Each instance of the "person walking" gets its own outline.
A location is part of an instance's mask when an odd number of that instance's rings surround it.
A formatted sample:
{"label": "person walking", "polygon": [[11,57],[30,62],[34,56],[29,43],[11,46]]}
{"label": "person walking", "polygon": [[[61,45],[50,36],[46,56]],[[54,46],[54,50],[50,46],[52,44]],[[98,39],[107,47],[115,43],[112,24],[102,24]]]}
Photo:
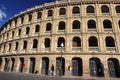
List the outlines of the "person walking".
{"label": "person walking", "polygon": [[51,69],[51,73],[53,77],[54,74],[54,65],[52,64]]}

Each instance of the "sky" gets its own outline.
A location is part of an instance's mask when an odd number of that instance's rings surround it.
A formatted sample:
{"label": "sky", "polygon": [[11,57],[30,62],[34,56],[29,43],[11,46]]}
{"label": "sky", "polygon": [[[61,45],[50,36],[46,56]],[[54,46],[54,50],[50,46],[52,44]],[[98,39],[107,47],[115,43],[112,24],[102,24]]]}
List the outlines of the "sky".
{"label": "sky", "polygon": [[44,3],[52,2],[56,0],[0,0],[0,27],[9,19],[15,15],[15,14],[19,14],[19,12],[27,10],[29,8],[31,8],[35,6],[40,5]]}

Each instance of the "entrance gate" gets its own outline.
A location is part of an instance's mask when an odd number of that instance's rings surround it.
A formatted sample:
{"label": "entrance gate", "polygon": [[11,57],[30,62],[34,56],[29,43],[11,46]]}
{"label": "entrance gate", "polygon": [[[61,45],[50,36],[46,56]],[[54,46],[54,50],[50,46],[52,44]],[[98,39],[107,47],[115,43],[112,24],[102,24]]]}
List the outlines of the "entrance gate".
{"label": "entrance gate", "polygon": [[35,58],[30,58],[30,62],[29,71],[30,73],[34,73],[35,63]]}
{"label": "entrance gate", "polygon": [[5,64],[4,71],[9,71],[9,59],[7,58],[5,58]]}
{"label": "entrance gate", "polygon": [[72,61],[72,68],[73,76],[82,76],[82,60],[79,58],[73,58]]}
{"label": "entrance gate", "polygon": [[42,58],[42,68],[41,73],[47,75],[48,75],[49,62],[49,59],[45,57],[46,58]]}
{"label": "entrance gate", "polygon": [[11,60],[12,62],[11,71],[13,71],[14,67],[15,59],[13,57]]}
{"label": "entrance gate", "polygon": [[20,58],[20,61],[19,72],[23,72],[23,68],[25,67],[24,60],[24,58]]}

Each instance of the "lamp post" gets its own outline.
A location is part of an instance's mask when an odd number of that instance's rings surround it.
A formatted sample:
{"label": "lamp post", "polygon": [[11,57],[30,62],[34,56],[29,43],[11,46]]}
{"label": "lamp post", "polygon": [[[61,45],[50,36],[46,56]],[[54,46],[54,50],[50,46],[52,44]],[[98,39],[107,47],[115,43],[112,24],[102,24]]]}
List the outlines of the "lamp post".
{"label": "lamp post", "polygon": [[62,42],[61,45],[61,65],[60,69],[61,68],[60,74],[62,77],[62,53],[64,44]]}

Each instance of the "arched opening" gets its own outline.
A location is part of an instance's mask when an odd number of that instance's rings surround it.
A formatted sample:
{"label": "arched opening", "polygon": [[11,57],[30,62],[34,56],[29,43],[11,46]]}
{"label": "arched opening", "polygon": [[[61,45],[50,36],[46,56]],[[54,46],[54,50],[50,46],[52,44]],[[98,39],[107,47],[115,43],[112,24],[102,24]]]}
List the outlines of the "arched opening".
{"label": "arched opening", "polygon": [[40,28],[39,24],[38,26],[37,24],[35,27],[35,33],[38,33]]}
{"label": "arched opening", "polygon": [[82,76],[83,74],[83,69],[82,64],[83,66],[82,61],[82,60],[83,59],[79,58],[76,57],[72,59],[72,68],[73,76]]}
{"label": "arched opening", "polygon": [[32,21],[32,15],[30,14],[28,18],[28,22]]}
{"label": "arched opening", "polygon": [[11,58],[12,63],[11,67],[11,71],[15,70],[14,69],[15,62],[15,58]]}
{"label": "arched opening", "polygon": [[14,33],[16,32],[12,31],[12,39],[14,37]]}
{"label": "arched opening", "polygon": [[52,24],[51,23],[47,23],[46,26],[46,32],[51,32]]}
{"label": "arched opening", "polygon": [[80,32],[80,21],[76,20],[74,21],[73,22],[72,26],[73,32]]}
{"label": "arched opening", "polygon": [[101,8],[102,13],[109,13],[109,7],[105,5],[104,4]]}
{"label": "arched opening", "polygon": [[90,72],[90,76],[100,77],[104,77],[104,67],[99,58],[98,58],[92,57],[94,58],[90,58],[89,63]]}
{"label": "arched opening", "polygon": [[9,51],[11,51],[11,43],[9,43]]}
{"label": "arched opening", "polygon": [[65,15],[66,13],[66,9],[64,8],[60,8],[59,15]]}
{"label": "arched opening", "polygon": [[91,32],[96,31],[96,22],[93,20],[89,20],[87,23],[88,27],[88,31]]}
{"label": "arched opening", "polygon": [[103,23],[105,33],[106,32],[112,32],[112,24],[110,20],[104,20]]}
{"label": "arched opening", "polygon": [[5,58],[5,62],[4,71],[9,71],[10,68],[9,65],[10,60],[7,58]]}
{"label": "arched opening", "polygon": [[120,77],[120,67],[118,59],[114,58],[109,58],[108,61],[108,68],[110,77]]}
{"label": "arched opening", "polygon": [[116,6],[116,13],[120,13],[120,6]]}
{"label": "arched opening", "polygon": [[59,57],[57,58],[56,59],[56,75],[61,75],[59,76],[65,75],[65,59],[62,57],[63,58]]}
{"label": "arched opening", "polygon": [[92,6],[87,6],[87,13],[94,13],[94,7]]}
{"label": "arched opening", "polygon": [[19,72],[23,72],[24,69],[26,65],[24,63],[24,58],[20,58],[19,60],[20,60],[19,68]]}
{"label": "arched opening", "polygon": [[45,57],[43,57],[42,60],[42,67],[41,70],[42,68],[41,73],[42,74],[48,75],[49,65],[49,58]]}
{"label": "arched opening", "polygon": [[73,42],[72,46],[75,47],[81,47],[81,41],[79,37],[75,37],[73,38]]}
{"label": "arched opening", "polygon": [[23,24],[24,20],[24,16],[21,16],[21,24]]}
{"label": "arched opening", "polygon": [[18,50],[18,47],[19,43],[17,41],[16,44],[15,50]]}
{"label": "arched opening", "polygon": [[93,36],[89,38],[89,47],[98,47],[98,41],[96,37]]}
{"label": "arched opening", "polygon": [[0,70],[2,66],[2,58],[0,58]]}
{"label": "arched opening", "polygon": [[44,45],[45,43],[45,48],[49,48],[50,46],[50,40],[51,39],[47,38],[46,37],[45,41]]}
{"label": "arched opening", "polygon": [[58,30],[60,31],[63,30],[61,31],[65,30],[65,22],[61,21],[60,23],[59,21],[59,25]]}
{"label": "arched opening", "polygon": [[29,69],[29,73],[34,73],[35,67],[35,58],[30,58],[30,62]]}
{"label": "arched opening", "polygon": [[28,48],[27,47],[27,41],[24,41],[23,48],[24,49]]}
{"label": "arched opening", "polygon": [[37,38],[36,40],[35,38],[33,41],[33,49],[36,48],[37,48],[38,42]]}
{"label": "arched opening", "polygon": [[106,46],[107,47],[115,47],[115,42],[113,38],[109,36],[105,38]]}
{"label": "arched opening", "polygon": [[119,19],[118,26],[119,24],[119,30],[120,28],[120,21]]}
{"label": "arched opening", "polygon": [[58,40],[58,42],[57,47],[61,47],[61,43],[63,43],[65,47],[65,39],[63,37],[59,37]]}
{"label": "arched opening", "polygon": [[21,34],[21,29],[19,29],[18,32],[18,36],[22,35]]}
{"label": "arched opening", "polygon": [[42,14],[43,13],[39,12],[37,14],[37,19],[41,19],[42,18]]}
{"label": "arched opening", "polygon": [[28,27],[26,27],[26,35],[28,35],[30,31],[30,28]]}
{"label": "arched opening", "polygon": [[74,8],[73,6],[72,14],[79,14],[80,12],[80,8],[76,6]]}
{"label": "arched opening", "polygon": [[52,17],[53,15],[53,10],[48,10],[48,17]]}

